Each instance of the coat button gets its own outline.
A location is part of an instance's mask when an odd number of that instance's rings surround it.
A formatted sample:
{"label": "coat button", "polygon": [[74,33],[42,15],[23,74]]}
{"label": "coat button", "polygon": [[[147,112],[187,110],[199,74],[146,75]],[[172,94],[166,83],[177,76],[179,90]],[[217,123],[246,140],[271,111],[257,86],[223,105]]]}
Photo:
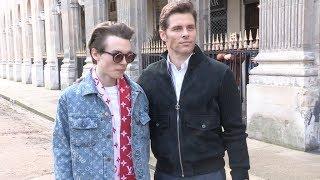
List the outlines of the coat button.
{"label": "coat button", "polygon": [[156,123],[156,126],[159,127],[159,123]]}
{"label": "coat button", "polygon": [[203,123],[201,127],[204,129],[206,128],[206,125],[204,124]]}
{"label": "coat button", "polygon": [[110,139],[111,137],[110,133],[109,135],[108,133],[107,138]]}
{"label": "coat button", "polygon": [[111,160],[111,158],[109,157],[106,159],[109,163]]}

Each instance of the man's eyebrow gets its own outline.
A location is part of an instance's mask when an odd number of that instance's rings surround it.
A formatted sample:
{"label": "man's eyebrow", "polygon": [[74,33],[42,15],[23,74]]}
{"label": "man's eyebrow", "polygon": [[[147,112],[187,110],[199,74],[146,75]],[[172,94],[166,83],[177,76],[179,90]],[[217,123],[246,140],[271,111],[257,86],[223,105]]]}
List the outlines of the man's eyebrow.
{"label": "man's eyebrow", "polygon": [[170,27],[172,28],[183,27],[181,26],[183,25],[176,25],[174,26]]}

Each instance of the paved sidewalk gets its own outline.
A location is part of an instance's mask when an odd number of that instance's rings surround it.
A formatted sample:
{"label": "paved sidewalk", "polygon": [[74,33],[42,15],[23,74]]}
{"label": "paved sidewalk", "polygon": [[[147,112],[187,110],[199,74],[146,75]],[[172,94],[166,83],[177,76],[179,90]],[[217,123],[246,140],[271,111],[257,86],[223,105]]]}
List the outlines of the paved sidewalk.
{"label": "paved sidewalk", "polygon": [[[320,180],[320,151],[308,152],[309,153],[289,149],[255,140],[251,139],[248,139],[248,145],[251,165],[250,174],[250,179],[268,179],[291,180],[295,179],[312,180],[316,179]],[[32,85],[27,85],[20,82],[16,82],[0,79],[0,96],[22,106],[27,109],[51,120],[54,121],[56,109],[56,104],[61,91],[48,90],[42,87],[35,87]],[[152,169],[156,161],[152,156],[150,163]],[[230,171],[227,167],[226,171]],[[229,174],[227,179],[230,179]]]}

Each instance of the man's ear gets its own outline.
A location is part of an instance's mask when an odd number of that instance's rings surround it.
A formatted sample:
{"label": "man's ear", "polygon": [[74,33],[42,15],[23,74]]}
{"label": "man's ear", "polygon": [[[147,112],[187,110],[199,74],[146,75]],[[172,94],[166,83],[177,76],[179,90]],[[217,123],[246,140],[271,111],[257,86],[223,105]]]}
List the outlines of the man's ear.
{"label": "man's ear", "polygon": [[92,48],[91,53],[93,59],[97,61],[101,60],[100,59],[100,55],[101,56],[99,52],[96,50],[98,49]]}
{"label": "man's ear", "polygon": [[165,31],[161,30],[159,30],[159,34],[162,41],[167,42],[167,35],[166,37]]}

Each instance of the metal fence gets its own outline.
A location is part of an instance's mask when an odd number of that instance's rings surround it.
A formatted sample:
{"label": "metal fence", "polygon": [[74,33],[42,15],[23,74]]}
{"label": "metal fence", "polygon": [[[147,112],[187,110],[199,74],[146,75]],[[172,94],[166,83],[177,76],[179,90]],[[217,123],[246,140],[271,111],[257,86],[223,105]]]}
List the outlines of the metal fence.
{"label": "metal fence", "polygon": [[259,64],[255,62],[253,58],[259,53],[258,49],[253,49],[249,50],[245,49],[236,49],[238,50],[234,50],[210,51],[205,51],[205,54],[210,57],[223,63],[229,66],[229,67],[233,73],[240,92],[240,97],[242,102],[245,102],[246,98],[246,86],[249,82],[249,72],[252,68],[257,66]]}

